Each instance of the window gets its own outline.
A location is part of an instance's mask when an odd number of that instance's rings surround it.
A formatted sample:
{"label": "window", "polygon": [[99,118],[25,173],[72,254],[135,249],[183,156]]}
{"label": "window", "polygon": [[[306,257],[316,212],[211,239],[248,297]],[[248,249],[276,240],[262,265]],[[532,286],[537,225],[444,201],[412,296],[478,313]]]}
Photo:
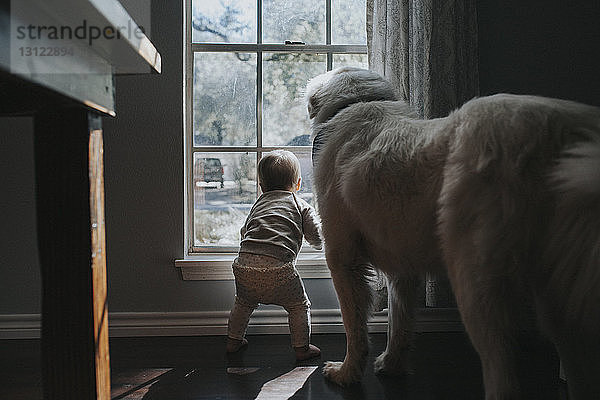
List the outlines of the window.
{"label": "window", "polygon": [[302,186],[299,196],[314,204],[311,180],[312,170],[309,122],[303,96],[308,79],[344,64],[367,68],[365,17],[365,0],[307,0],[302,2],[286,0],[187,0],[186,11],[186,130],[187,240],[188,254],[238,251],[239,231],[251,206],[260,193],[256,178],[256,166],[263,153],[284,147],[298,155],[302,168]]}

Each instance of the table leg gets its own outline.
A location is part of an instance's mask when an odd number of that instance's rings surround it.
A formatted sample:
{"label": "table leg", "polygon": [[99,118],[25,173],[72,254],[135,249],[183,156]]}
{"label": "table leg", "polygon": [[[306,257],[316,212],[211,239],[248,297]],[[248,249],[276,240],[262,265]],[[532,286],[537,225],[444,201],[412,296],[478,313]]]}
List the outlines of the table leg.
{"label": "table leg", "polygon": [[38,113],[35,117],[35,163],[38,249],[42,276],[42,368],[44,399],[110,399],[110,378],[108,340],[108,313],[106,299],[106,274],[103,175],[103,153],[101,117],[80,107]]}

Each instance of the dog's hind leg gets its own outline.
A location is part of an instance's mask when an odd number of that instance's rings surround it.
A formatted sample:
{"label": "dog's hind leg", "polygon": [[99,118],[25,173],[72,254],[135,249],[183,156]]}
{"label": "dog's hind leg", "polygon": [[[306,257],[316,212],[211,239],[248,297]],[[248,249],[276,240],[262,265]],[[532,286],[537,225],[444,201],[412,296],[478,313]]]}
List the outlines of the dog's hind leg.
{"label": "dog's hind leg", "polygon": [[514,262],[510,260],[510,252],[501,251],[502,241],[496,241],[497,248],[485,248],[480,240],[480,246],[473,246],[481,236],[481,231],[477,231],[472,224],[470,229],[461,230],[459,224],[445,224],[443,233],[448,274],[464,326],[481,361],[486,400],[512,400],[521,398],[516,366],[516,349],[515,314],[519,313],[521,295],[513,280]]}
{"label": "dog's hind leg", "polygon": [[465,257],[459,257],[455,260],[456,264],[449,266],[449,274],[464,325],[473,345],[480,357],[486,396],[486,400],[499,400],[520,399],[520,393],[516,367],[514,319],[513,310],[518,308],[518,304],[512,304],[517,292],[508,277],[496,276],[486,276],[480,271],[487,267],[473,263],[472,255]]}
{"label": "dog's hind leg", "polygon": [[365,367],[368,353],[368,342],[367,319],[372,306],[372,292],[367,277],[370,272],[369,266],[362,261],[360,237],[358,234],[349,234],[347,230],[336,228],[334,233],[328,230],[327,219],[324,218],[323,231],[326,242],[326,258],[340,305],[347,341],[347,352],[343,362],[326,362],[322,372],[327,378],[340,385],[346,385],[360,381]]}
{"label": "dog's hind leg", "polygon": [[394,375],[401,375],[408,372],[408,357],[412,336],[412,330],[414,322],[414,313],[416,298],[416,288],[418,283],[418,279],[408,276],[401,276],[387,275],[388,301],[388,327],[387,346],[384,352],[375,359],[374,366],[375,373]]}
{"label": "dog's hind leg", "polygon": [[600,352],[598,348],[599,337],[585,339],[574,337],[572,332],[567,339],[556,345],[561,358],[566,377],[569,394],[569,398],[574,400],[587,399],[600,399]]}

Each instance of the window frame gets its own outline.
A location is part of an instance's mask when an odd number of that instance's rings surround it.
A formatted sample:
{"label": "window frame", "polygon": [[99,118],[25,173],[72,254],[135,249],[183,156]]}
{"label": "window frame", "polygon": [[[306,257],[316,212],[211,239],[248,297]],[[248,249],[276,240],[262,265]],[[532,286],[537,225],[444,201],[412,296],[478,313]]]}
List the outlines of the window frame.
{"label": "window frame", "polygon": [[[192,38],[192,0],[184,0],[184,61],[183,65],[184,83],[183,97],[184,111],[184,260],[176,260],[176,266],[192,265],[198,267],[217,266],[230,259],[239,250],[239,246],[194,246],[194,235],[193,166],[194,153],[199,152],[237,153],[241,152],[256,153],[256,164],[263,153],[283,148],[296,153],[310,154],[311,146],[262,146],[262,107],[262,77],[264,53],[288,53],[321,54],[326,56],[326,70],[331,71],[335,54],[367,54],[366,45],[345,45],[331,44],[332,29],[331,0],[326,0],[325,20],[326,30],[326,43],[317,45],[305,44],[286,44],[262,43],[262,0],[257,0],[257,43],[193,43]],[[257,54],[256,73],[256,145],[246,146],[217,146],[213,145],[193,146],[193,99],[194,55],[198,52],[240,52]],[[324,253],[307,250],[304,245],[298,260],[298,266],[313,266],[319,264],[324,265]],[[197,278],[206,275],[196,270]],[[257,182],[257,194],[260,193]],[[191,264],[185,261],[196,262]]]}

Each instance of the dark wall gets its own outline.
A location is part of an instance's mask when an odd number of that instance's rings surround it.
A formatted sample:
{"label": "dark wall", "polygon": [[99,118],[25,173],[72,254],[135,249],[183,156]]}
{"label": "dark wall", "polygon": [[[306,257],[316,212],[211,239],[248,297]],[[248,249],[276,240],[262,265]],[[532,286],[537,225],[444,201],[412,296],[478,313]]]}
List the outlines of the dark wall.
{"label": "dark wall", "polygon": [[162,74],[116,76],[116,104],[117,118],[104,118],[105,166],[105,190],[109,311],[157,310],[169,307],[170,299],[164,293],[169,291],[168,281],[178,282],[178,271],[173,267],[173,260],[183,256],[182,218],[183,212],[183,177],[182,54],[182,1],[152,1],[151,39],[162,56]]}
{"label": "dark wall", "polygon": [[600,2],[587,0],[570,1],[510,0],[505,1],[485,0],[478,0],[480,91],[481,95],[503,92],[541,95],[575,100],[600,106]]}
{"label": "dark wall", "polygon": [[2,257],[0,261],[0,314],[26,314],[41,311],[41,277],[38,260],[36,227],[33,140],[33,119],[29,117],[0,118],[0,253]]}

